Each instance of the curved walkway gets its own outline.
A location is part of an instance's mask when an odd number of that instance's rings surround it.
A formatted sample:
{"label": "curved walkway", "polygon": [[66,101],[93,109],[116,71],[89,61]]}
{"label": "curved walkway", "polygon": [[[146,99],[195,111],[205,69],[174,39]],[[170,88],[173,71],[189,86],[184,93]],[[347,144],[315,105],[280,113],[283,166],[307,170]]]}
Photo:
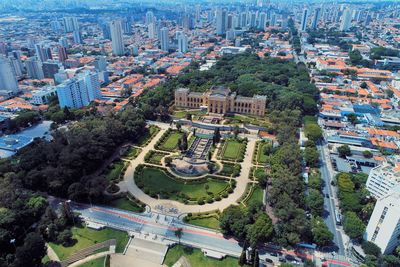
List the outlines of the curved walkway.
{"label": "curved walkway", "polygon": [[247,184],[252,182],[249,178],[250,170],[252,166],[252,156],[255,148],[256,138],[249,138],[244,159],[242,166],[240,175],[235,179],[237,182],[234,192],[220,201],[217,201],[210,204],[198,205],[187,205],[177,201],[165,199],[155,199],[144,193],[141,189],[137,187],[133,179],[134,171],[138,165],[144,163],[144,158],[148,151],[153,150],[155,145],[164,133],[169,128],[169,124],[151,122],[161,128],[161,129],[148,145],[143,148],[141,152],[136,158],[132,160],[125,173],[124,180],[118,184],[121,191],[128,191],[140,201],[148,205],[151,209],[156,210],[156,206],[166,206],[170,207],[172,206],[178,209],[178,214],[187,213],[191,213],[204,212],[216,210],[222,210],[233,204],[245,193]]}

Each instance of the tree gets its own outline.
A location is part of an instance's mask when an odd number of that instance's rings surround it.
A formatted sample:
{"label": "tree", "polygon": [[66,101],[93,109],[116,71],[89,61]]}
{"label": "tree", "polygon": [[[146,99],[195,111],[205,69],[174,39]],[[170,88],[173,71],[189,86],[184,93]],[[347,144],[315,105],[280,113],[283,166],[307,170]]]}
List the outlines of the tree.
{"label": "tree", "polygon": [[243,249],[239,258],[239,266],[242,266],[246,264],[247,262],[246,256],[246,252],[245,249]]}
{"label": "tree", "polygon": [[324,208],[324,199],[322,195],[319,191],[314,189],[310,189],[309,192],[309,194],[306,199],[307,206],[309,207],[311,211],[314,216],[321,216],[323,212]]}
{"label": "tree", "polygon": [[363,151],[362,153],[365,158],[372,158],[373,157],[373,153],[371,151],[367,150]]}
{"label": "tree", "polygon": [[337,178],[339,189],[341,193],[344,192],[352,193],[354,190],[355,186],[351,178],[351,175],[347,173],[340,173]]}
{"label": "tree", "polygon": [[188,148],[188,144],[187,137],[186,133],[184,133],[181,138],[180,138],[178,142],[178,146],[179,148],[182,152],[187,150]]}
{"label": "tree", "polygon": [[253,261],[253,267],[259,267],[260,263],[260,260],[258,250],[255,249],[255,253]]}
{"label": "tree", "polygon": [[45,243],[43,239],[39,234],[33,232],[28,234],[24,240],[23,245],[17,248],[16,253],[15,266],[40,266],[42,258],[46,255],[46,248]]}
{"label": "tree", "polygon": [[181,131],[182,125],[180,123],[176,123],[176,127],[178,131]]}
{"label": "tree", "polygon": [[312,141],[316,142],[321,138],[323,133],[321,128],[320,128],[318,124],[314,123],[307,123],[305,127],[305,132],[307,137]]}
{"label": "tree", "polygon": [[233,131],[235,139],[237,139],[240,132],[240,130],[238,126],[236,124]]}
{"label": "tree", "polygon": [[220,142],[221,136],[219,128],[217,127],[214,131],[213,139],[213,143],[214,145]]}
{"label": "tree", "polygon": [[57,242],[63,245],[64,246],[69,246],[72,242],[72,232],[70,230],[66,229],[58,234]]}
{"label": "tree", "polygon": [[358,218],[356,213],[349,211],[350,212],[346,212],[344,222],[344,231],[348,234],[350,238],[361,240],[365,230],[365,228],[366,228],[363,222]]}
{"label": "tree", "polygon": [[223,233],[227,235],[231,235],[243,241],[246,235],[246,231],[245,227],[249,224],[250,220],[245,211],[239,206],[230,206],[224,210],[221,214],[220,221],[220,226]]}
{"label": "tree", "polygon": [[337,150],[339,154],[339,157],[344,158],[348,157],[346,156],[351,156],[351,151],[349,146],[347,145],[343,145],[339,147],[338,146]]}
{"label": "tree", "polygon": [[256,219],[254,224],[248,225],[246,229],[246,236],[249,243],[251,247],[255,248],[258,243],[262,241],[267,241],[271,236],[273,232],[273,226],[272,221],[268,216],[266,213],[260,213]]}
{"label": "tree", "polygon": [[348,114],[347,117],[350,123],[354,125],[358,123],[358,118],[356,114],[352,113],[350,114]]}
{"label": "tree", "polygon": [[208,151],[207,156],[208,161],[211,161],[212,157],[212,155],[211,151]]}
{"label": "tree", "polygon": [[317,245],[321,247],[325,246],[330,245],[333,239],[333,235],[330,231],[321,217],[313,217],[311,221],[312,232],[313,240]]}
{"label": "tree", "polygon": [[180,245],[180,240],[183,234],[183,229],[181,228],[177,228],[174,232],[175,236],[177,237],[179,241],[178,241]]}
{"label": "tree", "polygon": [[373,255],[379,258],[381,255],[382,254],[381,251],[380,246],[379,248],[376,244],[369,241],[366,241],[362,242],[362,248],[365,253],[366,254]]}
{"label": "tree", "polygon": [[166,157],[164,160],[164,161],[166,165],[166,166],[170,166],[172,162],[172,158],[170,157]]}
{"label": "tree", "polygon": [[314,147],[306,147],[304,151],[304,158],[306,162],[307,166],[313,167],[317,167],[319,162],[319,154],[318,150]]}
{"label": "tree", "polygon": [[366,82],[362,82],[360,85],[361,88],[366,89],[368,86]]}

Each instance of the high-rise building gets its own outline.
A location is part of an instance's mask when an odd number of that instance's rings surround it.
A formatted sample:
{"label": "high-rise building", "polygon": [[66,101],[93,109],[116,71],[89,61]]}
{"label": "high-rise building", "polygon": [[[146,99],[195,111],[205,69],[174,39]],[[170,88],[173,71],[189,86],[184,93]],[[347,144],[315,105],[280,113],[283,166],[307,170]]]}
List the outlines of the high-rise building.
{"label": "high-rise building", "polygon": [[400,172],[394,167],[389,164],[385,163],[374,168],[370,171],[366,184],[366,188],[371,194],[373,196],[378,199],[388,194],[389,191],[394,187],[400,184]]}
{"label": "high-rise building", "polygon": [[5,92],[10,92],[13,94],[17,93],[19,91],[18,84],[16,77],[13,72],[11,63],[9,59],[3,56],[0,56],[0,91]]}
{"label": "high-rise building", "polygon": [[160,36],[159,40],[160,39],[161,50],[167,52],[168,52],[169,48],[169,29],[166,27],[162,27],[164,28],[161,28]]}
{"label": "high-rise building", "polygon": [[43,79],[44,77],[44,75],[42,67],[42,63],[35,57],[30,57],[25,61],[25,65],[27,72],[28,76],[32,79]]}
{"label": "high-rise building", "polygon": [[113,54],[117,56],[121,56],[124,55],[124,47],[122,31],[121,21],[119,21],[115,20],[117,21],[112,21],[110,24],[111,35],[112,45]]}
{"label": "high-rise building", "polygon": [[132,33],[131,23],[130,20],[124,20],[122,24],[123,32],[123,33],[128,35]]}
{"label": "high-rise building", "polygon": [[301,19],[300,28],[300,29],[302,32],[306,31],[307,28],[308,16],[309,11],[306,7],[303,11]]}
{"label": "high-rise building", "polygon": [[80,108],[88,105],[92,101],[101,97],[100,88],[99,78],[97,73],[86,72],[79,75],[71,79],[66,80],[62,83],[57,86],[57,94],[60,104],[61,108],[67,107],[72,108]]}
{"label": "high-rise building", "polygon": [[111,35],[110,26],[109,24],[103,24],[101,27],[104,40],[105,39],[111,39]]}
{"label": "high-rise building", "polygon": [[150,23],[150,25],[149,23],[147,27],[148,29],[148,38],[153,39],[157,38],[156,37],[156,28],[154,23]]}
{"label": "high-rise building", "polygon": [[195,13],[195,17],[196,23],[200,21],[201,10],[201,6],[200,5],[196,5]]}
{"label": "high-rise building", "polygon": [[240,16],[240,27],[245,28],[247,25],[247,12],[242,12]]}
{"label": "high-rise building", "polygon": [[96,71],[100,72],[108,70],[107,69],[107,61],[105,56],[98,56],[94,62],[94,64]]}
{"label": "high-rise building", "polygon": [[60,62],[52,60],[48,60],[48,61],[42,63],[42,67],[44,78],[49,78],[54,79],[54,76],[59,70],[62,66],[62,65]]}
{"label": "high-rise building", "polygon": [[62,36],[59,40],[59,45],[65,48],[68,48],[69,47],[67,38],[63,37]]}
{"label": "high-rise building", "polygon": [[226,30],[227,15],[227,11],[225,9],[219,8],[218,7],[216,14],[216,33],[217,35],[221,35],[225,34]]}
{"label": "high-rise building", "polygon": [[48,47],[44,47],[40,44],[35,44],[35,49],[36,55],[41,62],[44,62],[50,59],[52,59],[51,49]]}
{"label": "high-rise building", "polygon": [[251,29],[252,28],[256,27],[256,22],[257,16],[255,15],[258,15],[254,12],[251,12],[250,15],[250,21],[249,25]]}
{"label": "high-rise building", "polygon": [[364,239],[374,243],[381,249],[382,253],[387,254],[392,252],[400,243],[400,238],[399,240],[400,232],[400,186],[396,186],[385,196],[377,200],[373,212],[371,216],[364,235]]}
{"label": "high-rise building", "polygon": [[181,53],[186,53],[188,50],[188,39],[187,35],[183,32],[180,31],[176,33],[178,44],[178,51]]}
{"label": "high-rise building", "polygon": [[[259,14],[258,29],[263,30],[264,30],[264,29],[266,25],[266,13],[264,12],[262,12]],[[271,25],[269,26],[273,26],[275,25]]]}
{"label": "high-rise building", "polygon": [[60,46],[57,47],[58,51],[58,60],[61,62],[65,62],[66,59],[68,59],[67,51],[66,48],[60,45]]}
{"label": "high-rise building", "polygon": [[61,29],[62,29],[61,24],[58,20],[53,20],[55,21],[51,21],[50,24],[52,29],[55,33],[59,33]]}
{"label": "high-rise building", "polygon": [[151,11],[150,11],[146,12],[145,22],[147,26],[148,25],[151,23],[154,23],[155,21],[154,13]]}
{"label": "high-rise building", "polygon": [[81,34],[79,30],[77,30],[73,32],[73,39],[75,44],[82,44],[82,39]]}
{"label": "high-rise building", "polygon": [[63,19],[64,31],[68,33],[68,32],[72,32],[78,30],[79,30],[79,25],[78,21],[76,17],[64,17]]}
{"label": "high-rise building", "polygon": [[350,29],[351,23],[351,19],[352,17],[350,9],[346,9],[343,14],[341,21],[340,27],[340,31],[348,31]]}
{"label": "high-rise building", "polygon": [[311,28],[315,30],[316,28],[317,30],[318,25],[321,15],[321,8],[316,8],[314,12],[313,20],[312,21]]}

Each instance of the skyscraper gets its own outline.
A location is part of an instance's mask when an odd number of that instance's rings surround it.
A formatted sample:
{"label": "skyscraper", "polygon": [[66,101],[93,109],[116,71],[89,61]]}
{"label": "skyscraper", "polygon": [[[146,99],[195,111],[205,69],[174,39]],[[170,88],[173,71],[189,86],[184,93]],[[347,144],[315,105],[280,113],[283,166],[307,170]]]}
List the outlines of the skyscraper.
{"label": "skyscraper", "polygon": [[309,11],[306,7],[303,11],[302,15],[301,20],[300,30],[303,32],[306,31],[307,27],[308,15]]}
{"label": "skyscraper", "polygon": [[112,21],[110,24],[111,37],[112,43],[112,48],[113,54],[117,56],[121,56],[124,55],[124,47],[122,31],[121,21]]}
{"label": "skyscraper", "polygon": [[321,8],[316,8],[314,12],[314,16],[312,21],[311,28],[315,30],[316,28],[317,30],[318,25],[321,15]]}
{"label": "skyscraper", "polygon": [[226,30],[226,24],[227,18],[226,13],[227,13],[225,9],[219,8],[218,7],[216,14],[216,33],[217,35],[221,35],[225,34]]}
{"label": "skyscraper", "polygon": [[43,79],[44,77],[44,75],[42,67],[42,63],[34,57],[30,57],[25,61],[25,65],[27,70],[28,76],[32,79]]}
{"label": "skyscraper", "polygon": [[[264,12],[262,12],[259,14],[258,29],[263,30],[264,30],[266,23],[266,13]],[[273,26],[275,25],[270,25]]]}
{"label": "skyscraper", "polygon": [[9,59],[3,56],[0,56],[0,91],[7,92],[17,93],[19,91],[18,84],[16,77],[13,72],[11,63]]}
{"label": "skyscraper", "polygon": [[72,108],[80,108],[88,105],[92,101],[101,97],[99,78],[97,73],[86,72],[81,74],[76,77],[67,80],[62,83],[56,87],[57,93],[61,108],[67,107]]}
{"label": "skyscraper", "polygon": [[79,30],[75,30],[77,31],[73,31],[73,35],[74,43],[77,44],[82,44],[82,39],[81,34]]}
{"label": "skyscraper", "polygon": [[168,52],[169,48],[169,29],[166,27],[162,27],[160,31],[160,38],[161,50],[167,52]]}
{"label": "skyscraper", "polygon": [[342,17],[340,27],[340,31],[348,31],[350,29],[351,23],[351,19],[352,15],[350,9],[347,8],[344,12]]}
{"label": "skyscraper", "polygon": [[78,21],[76,17],[64,17],[63,19],[64,31],[67,32],[72,32],[74,31],[79,30],[79,26]]}
{"label": "skyscraper", "polygon": [[151,23],[154,23],[155,21],[154,13],[151,11],[150,11],[146,12],[145,22],[147,26],[148,25]]}
{"label": "skyscraper", "polygon": [[364,239],[374,243],[381,249],[382,253],[387,254],[392,252],[400,243],[400,239],[398,238],[400,234],[400,186],[397,186],[385,196],[377,200],[374,209],[367,226],[366,231],[364,235]]}
{"label": "skyscraper", "polygon": [[68,59],[67,51],[66,48],[60,45],[60,46],[57,47],[58,51],[58,59],[60,62],[64,62],[67,58]]}
{"label": "skyscraper", "polygon": [[52,59],[51,49],[48,46],[47,48],[42,46],[41,44],[35,44],[35,49],[36,55],[41,62],[44,62],[48,60],[48,59]]}
{"label": "skyscraper", "polygon": [[188,39],[187,35],[183,32],[179,31],[181,32],[177,32],[178,50],[181,53],[186,53],[188,50]]}
{"label": "skyscraper", "polygon": [[150,25],[149,23],[147,27],[148,29],[148,38],[153,39],[157,38],[156,37],[156,28],[154,23],[150,23]]}

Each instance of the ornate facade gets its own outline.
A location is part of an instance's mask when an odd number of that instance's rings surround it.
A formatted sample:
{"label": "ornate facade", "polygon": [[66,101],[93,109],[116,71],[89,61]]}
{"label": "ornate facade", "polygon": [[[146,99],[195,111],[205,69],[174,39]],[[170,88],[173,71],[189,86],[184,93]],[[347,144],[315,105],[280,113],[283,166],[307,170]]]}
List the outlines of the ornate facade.
{"label": "ornate facade", "polygon": [[250,114],[253,115],[262,116],[265,114],[266,104],[266,96],[256,95],[252,97],[247,97],[237,96],[235,92],[231,92],[229,88],[218,86],[213,86],[210,90],[204,93],[192,92],[187,88],[180,88],[175,91],[175,104],[177,107],[190,108],[207,108],[208,112],[217,114],[234,113]]}

